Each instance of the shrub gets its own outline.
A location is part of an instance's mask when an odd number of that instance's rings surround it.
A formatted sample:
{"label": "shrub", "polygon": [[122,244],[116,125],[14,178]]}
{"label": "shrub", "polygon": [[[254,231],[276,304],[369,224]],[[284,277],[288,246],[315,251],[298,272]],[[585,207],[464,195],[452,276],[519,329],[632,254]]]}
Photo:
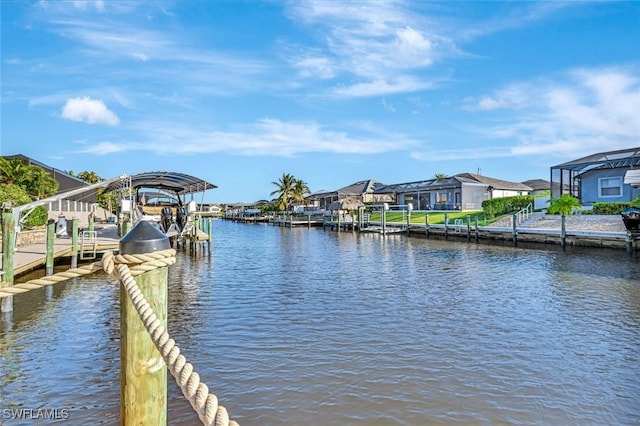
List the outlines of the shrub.
{"label": "shrub", "polygon": [[556,214],[567,215],[571,214],[575,210],[580,210],[581,206],[580,201],[576,198],[572,196],[567,194],[563,194],[558,198],[553,198],[549,200],[549,206],[547,210],[549,214]]}
{"label": "shrub", "polygon": [[494,217],[521,210],[534,201],[534,197],[530,195],[526,195],[524,196],[519,196],[496,198],[483,201],[482,204],[483,209],[488,219],[493,219]]}
{"label": "shrub", "polygon": [[632,206],[633,202],[615,202],[607,203],[603,202],[599,202],[593,204],[592,210],[594,214],[607,215],[618,215],[625,209]]}
{"label": "shrub", "polygon": [[[0,186],[0,204],[9,201],[15,206],[23,205],[31,202],[31,199],[24,188],[14,184],[7,184]],[[25,228],[30,228],[46,224],[48,216],[47,210],[43,205],[35,209],[27,218],[23,224]]]}

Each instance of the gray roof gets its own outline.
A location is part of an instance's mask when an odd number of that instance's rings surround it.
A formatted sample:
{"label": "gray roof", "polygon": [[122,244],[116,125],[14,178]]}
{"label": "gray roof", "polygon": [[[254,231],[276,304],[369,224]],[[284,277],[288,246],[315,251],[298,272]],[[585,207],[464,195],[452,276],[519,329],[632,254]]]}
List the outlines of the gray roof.
{"label": "gray roof", "polygon": [[[217,188],[217,186],[199,178],[187,174],[165,171],[157,171],[155,172],[145,172],[129,176],[132,188],[154,188],[173,192],[180,195],[204,191]],[[104,191],[108,192],[120,189],[122,184],[116,183],[106,187]]]}
{"label": "gray roof", "polygon": [[306,198],[310,199],[319,198],[328,196],[349,195],[361,195],[367,193],[372,193],[378,190],[376,189],[386,186],[382,183],[371,179],[368,180],[359,181],[334,191],[327,191],[325,190],[314,192]]}
{"label": "gray roof", "polygon": [[461,173],[456,175],[439,179],[433,179],[382,186],[376,193],[410,192],[411,191],[424,191],[456,187],[462,184],[478,184],[490,186],[495,189],[525,191],[531,191],[532,188],[521,183],[511,182],[470,173]]}
{"label": "gray roof", "polygon": [[549,181],[542,179],[531,179],[533,180],[528,180],[521,183],[529,187],[533,190],[536,191],[545,190],[549,190],[551,185]]}
{"label": "gray roof", "polygon": [[621,150],[601,152],[557,165],[552,167],[552,169],[557,169],[572,170],[582,172],[597,168],[602,168],[607,167],[611,168],[628,167],[640,165],[640,147],[635,147]]}
{"label": "gray roof", "polygon": [[477,181],[477,182],[489,185],[495,189],[507,190],[526,191],[531,191],[532,188],[524,184],[517,182],[513,182],[492,178],[486,176],[469,173],[463,173],[455,175],[457,177],[461,177],[466,178]]}

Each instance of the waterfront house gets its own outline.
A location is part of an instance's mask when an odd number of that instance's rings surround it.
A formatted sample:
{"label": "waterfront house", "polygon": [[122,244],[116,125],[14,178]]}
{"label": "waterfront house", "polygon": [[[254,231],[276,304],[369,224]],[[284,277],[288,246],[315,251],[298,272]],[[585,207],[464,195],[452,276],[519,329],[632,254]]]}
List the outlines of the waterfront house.
{"label": "waterfront house", "polygon": [[329,210],[332,203],[340,203],[344,200],[349,200],[350,204],[356,199],[365,204],[387,203],[395,201],[393,194],[389,193],[377,192],[378,189],[386,186],[380,182],[370,179],[357,182],[334,191],[319,191],[312,194],[307,197],[307,202],[316,208]]}
{"label": "waterfront house", "polygon": [[564,194],[568,194],[578,198],[585,207],[597,202],[628,202],[640,196],[640,188],[635,187],[630,183],[625,183],[625,176],[630,171],[640,169],[640,147],[597,153],[551,167],[551,198],[557,198]]}
{"label": "waterfront house", "polygon": [[412,204],[414,210],[482,210],[482,201],[495,198],[529,194],[533,188],[521,183],[511,182],[471,173],[461,173],[450,177],[389,185],[380,188],[379,193],[394,194],[397,204],[402,205]]}

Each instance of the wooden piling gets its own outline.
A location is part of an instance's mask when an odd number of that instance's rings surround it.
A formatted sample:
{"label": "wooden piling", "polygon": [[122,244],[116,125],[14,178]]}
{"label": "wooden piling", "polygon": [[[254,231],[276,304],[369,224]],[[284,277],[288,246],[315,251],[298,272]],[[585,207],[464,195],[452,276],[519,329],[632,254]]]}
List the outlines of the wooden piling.
{"label": "wooden piling", "polygon": [[95,212],[92,211],[89,215],[88,218],[88,230],[89,232],[93,232],[94,230],[95,216]]}
{"label": "wooden piling", "polygon": [[425,230],[426,238],[429,238],[429,215],[427,212],[425,215]]}
{"label": "wooden piling", "polygon": [[[120,283],[120,322],[121,368],[120,391],[120,425],[167,425],[167,369],[162,357],[145,328],[123,285]],[[168,276],[168,267],[161,267],[138,275],[135,280],[142,293],[151,306],[158,319],[166,329],[167,324]],[[135,238],[141,234],[136,230],[151,225],[144,221],[139,223],[121,242],[119,251],[123,254],[139,254],[140,250],[131,249],[127,237],[131,235],[132,244],[139,244]],[[149,244],[150,248],[145,253],[169,248],[168,238],[162,234],[155,241],[166,238],[166,247],[159,247],[161,244]],[[138,240],[145,241],[144,236]]]}
{"label": "wooden piling", "polygon": [[78,243],[79,223],[79,219],[75,218],[70,220],[72,233],[71,237],[72,241],[70,256],[71,254],[71,268],[77,268],[78,262]]}
{"label": "wooden piling", "polygon": [[512,234],[513,246],[516,247],[517,247],[517,216],[518,215],[514,214],[512,216]]}
{"label": "wooden piling", "polygon": [[48,276],[53,275],[54,267],[54,247],[56,235],[55,230],[56,225],[54,219],[48,219],[46,227],[46,246],[45,269],[45,275]]}
{"label": "wooden piling", "polygon": [[566,249],[566,215],[562,214],[561,217],[561,247],[563,251]]}
{"label": "wooden piling", "polygon": [[[15,219],[11,208],[2,210],[2,254],[2,274],[0,278],[0,287],[8,287],[13,285],[14,277],[14,262],[16,234],[15,225]],[[0,312],[13,312],[13,296],[9,296],[2,299],[0,303]]]}
{"label": "wooden piling", "polygon": [[479,236],[478,221],[478,216],[476,213],[475,218],[475,234],[474,236],[476,244],[479,240]]}
{"label": "wooden piling", "polygon": [[471,238],[471,231],[470,226],[471,220],[471,216],[469,213],[467,216],[467,241],[469,242]]}
{"label": "wooden piling", "polygon": [[449,238],[448,237],[448,213],[445,213],[444,216],[444,227],[445,239]]}

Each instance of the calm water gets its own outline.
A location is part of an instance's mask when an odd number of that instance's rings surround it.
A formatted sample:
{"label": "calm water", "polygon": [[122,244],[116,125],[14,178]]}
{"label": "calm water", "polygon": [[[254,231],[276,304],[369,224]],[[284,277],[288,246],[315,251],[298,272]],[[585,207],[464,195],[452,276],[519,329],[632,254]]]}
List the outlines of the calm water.
{"label": "calm water", "polygon": [[[170,268],[170,331],[203,379],[241,425],[346,425],[517,424],[640,425],[640,260],[621,251],[583,251],[531,250],[413,238],[272,227],[216,221],[212,257],[195,259],[179,253],[177,265]],[[119,298],[117,285],[102,274],[14,297],[16,312],[3,315],[0,324],[0,408],[67,408],[72,424],[117,424],[119,420]],[[197,418],[170,378],[169,417],[170,424],[197,424]]]}

